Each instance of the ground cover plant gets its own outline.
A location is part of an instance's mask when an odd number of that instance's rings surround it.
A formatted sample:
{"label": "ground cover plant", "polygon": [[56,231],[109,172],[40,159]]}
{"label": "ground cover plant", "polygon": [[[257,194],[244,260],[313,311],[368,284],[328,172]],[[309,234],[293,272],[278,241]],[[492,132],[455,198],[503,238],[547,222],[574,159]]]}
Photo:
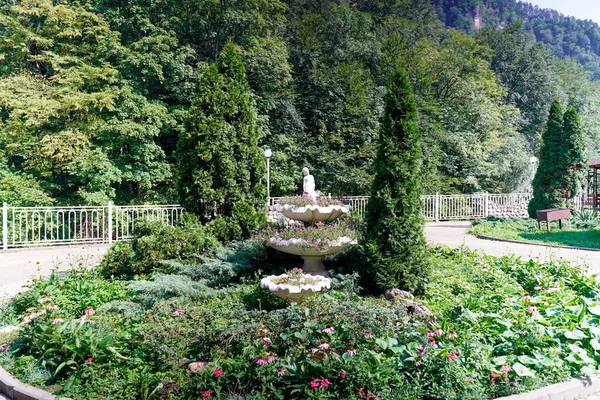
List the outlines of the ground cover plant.
{"label": "ground cover plant", "polygon": [[[563,222],[563,229],[560,230],[557,222],[551,222],[551,232],[546,232],[545,223],[542,224],[542,229],[538,229],[536,220],[525,218],[490,218],[486,220],[478,221],[474,222],[472,227],[469,233],[476,235],[481,235],[489,237],[527,242],[579,247],[594,248],[600,248],[600,229],[597,229],[598,221],[589,215],[583,215],[578,219],[573,217],[572,224],[572,228],[568,228],[566,222]],[[595,228],[589,229],[590,225]],[[579,227],[588,229],[577,229]]]}
{"label": "ground cover plant", "polygon": [[252,272],[270,263],[252,241],[221,249],[194,262],[172,261],[168,270],[155,270],[130,282],[103,276],[100,270],[80,270],[33,281],[29,291],[2,303],[2,325],[16,325],[20,330],[0,335],[0,363],[21,379],[72,398],[171,399],[221,398],[226,399],[342,398],[421,399],[484,399],[520,392],[596,371],[600,359],[599,296],[600,284],[583,269],[559,260],[544,264],[509,257],[493,258],[463,250],[433,249],[433,273],[425,296],[414,300],[430,308],[436,317],[412,313],[406,302],[356,293],[355,278],[334,275],[332,290],[293,306],[260,288]]}

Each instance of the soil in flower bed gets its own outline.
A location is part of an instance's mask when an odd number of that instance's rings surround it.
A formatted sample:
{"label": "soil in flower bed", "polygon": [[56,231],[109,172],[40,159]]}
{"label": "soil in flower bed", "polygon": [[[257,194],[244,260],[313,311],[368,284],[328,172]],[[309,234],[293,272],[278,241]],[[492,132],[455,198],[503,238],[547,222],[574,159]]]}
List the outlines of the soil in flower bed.
{"label": "soil in flower bed", "polygon": [[0,343],[10,344],[0,355],[0,363],[20,379],[76,399],[106,398],[127,399],[186,399],[209,398],[232,399],[350,399],[369,398],[394,399],[484,399],[522,392],[596,371],[599,359],[600,286],[580,269],[559,261],[544,265],[505,257],[495,259],[460,250],[435,248],[433,261],[436,268],[425,298],[415,299],[435,312],[436,321],[408,313],[402,303],[357,294],[352,276],[334,276],[333,290],[292,306],[263,289],[251,277],[238,284],[231,279],[209,282],[190,273],[155,274],[129,283],[101,278],[96,272],[84,271],[33,282],[30,291],[2,303],[0,325],[18,325],[20,330],[0,335]]}

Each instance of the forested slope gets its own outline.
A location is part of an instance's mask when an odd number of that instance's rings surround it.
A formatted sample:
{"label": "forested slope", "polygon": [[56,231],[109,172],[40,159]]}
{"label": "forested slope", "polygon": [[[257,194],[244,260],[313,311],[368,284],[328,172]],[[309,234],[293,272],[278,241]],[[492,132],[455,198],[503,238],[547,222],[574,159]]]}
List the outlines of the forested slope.
{"label": "forested slope", "polygon": [[438,17],[440,3],[430,4],[428,0],[234,0],[223,2],[204,0],[82,0],[76,1],[22,0],[0,7],[0,195],[11,204],[99,204],[112,199],[117,202],[177,202],[177,141],[186,128],[191,105],[206,71],[229,41],[241,52],[260,127],[260,146],[273,149],[271,189],[273,196],[297,192],[303,165],[312,168],[319,190],[340,194],[368,194],[386,80],[398,64],[405,68],[414,87],[425,158],[426,192],[518,191],[530,177],[529,157],[535,153],[552,98],[576,107],[582,114],[590,154],[595,152],[600,132],[598,124],[600,89],[583,66],[572,59],[558,59],[521,24],[466,33],[447,29]]}

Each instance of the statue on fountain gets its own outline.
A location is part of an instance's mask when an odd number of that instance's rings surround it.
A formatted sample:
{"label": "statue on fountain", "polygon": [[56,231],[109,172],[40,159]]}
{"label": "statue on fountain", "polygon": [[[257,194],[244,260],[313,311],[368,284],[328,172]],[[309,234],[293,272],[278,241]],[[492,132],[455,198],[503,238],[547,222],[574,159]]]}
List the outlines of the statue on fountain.
{"label": "statue on fountain", "polygon": [[317,198],[317,193],[315,190],[315,184],[314,177],[309,173],[309,169],[305,166],[302,170],[303,176],[304,176],[303,181],[303,194],[308,196],[312,198],[314,202]]}

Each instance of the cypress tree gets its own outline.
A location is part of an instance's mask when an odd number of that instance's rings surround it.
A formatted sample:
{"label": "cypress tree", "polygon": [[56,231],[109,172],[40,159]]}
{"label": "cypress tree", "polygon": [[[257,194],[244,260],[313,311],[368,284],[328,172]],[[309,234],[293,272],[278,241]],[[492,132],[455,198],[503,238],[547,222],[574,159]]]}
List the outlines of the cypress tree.
{"label": "cypress tree", "polygon": [[579,115],[574,107],[569,107],[564,115],[564,137],[567,145],[565,163],[563,167],[564,175],[564,194],[567,198],[571,198],[580,193],[583,185],[587,168],[587,162],[584,136]]}
{"label": "cypress tree", "polygon": [[569,199],[578,194],[582,186],[586,169],[585,142],[578,113],[573,107],[568,108],[563,116],[560,103],[555,99],[551,106],[546,130],[542,137],[543,142],[540,152],[540,163],[533,182],[534,196],[529,204],[528,210],[531,218],[536,218],[536,210],[565,207]]}
{"label": "cypress tree", "polygon": [[564,194],[559,192],[560,178],[565,149],[564,145],[563,130],[564,123],[562,109],[558,100],[554,99],[551,105],[546,129],[542,136],[542,144],[539,154],[539,165],[533,181],[533,197],[528,206],[528,210],[530,218],[536,218],[536,211],[543,209],[556,208],[564,206]]}
{"label": "cypress tree", "polygon": [[366,218],[367,228],[364,240],[359,250],[365,265],[363,269],[365,282],[380,292],[390,288],[401,288],[416,293],[422,293],[426,286],[428,275],[428,251],[423,231],[424,219],[422,215],[421,188],[421,167],[422,163],[421,136],[417,126],[417,113],[412,88],[403,69],[397,69],[389,80],[385,103],[384,115],[379,135],[377,153],[374,163],[375,176],[372,185]]}
{"label": "cypress tree", "polygon": [[232,43],[227,43],[215,64],[208,67],[198,88],[198,94],[190,109],[185,131],[179,137],[177,148],[179,167],[179,175],[178,186],[181,202],[188,210],[204,217],[206,210],[205,205],[212,209],[213,203],[217,205],[219,215],[226,217],[232,215],[235,204],[247,203],[256,210],[266,205],[265,170],[266,166],[257,142],[260,134],[255,105],[248,86],[245,69],[236,48]]}

